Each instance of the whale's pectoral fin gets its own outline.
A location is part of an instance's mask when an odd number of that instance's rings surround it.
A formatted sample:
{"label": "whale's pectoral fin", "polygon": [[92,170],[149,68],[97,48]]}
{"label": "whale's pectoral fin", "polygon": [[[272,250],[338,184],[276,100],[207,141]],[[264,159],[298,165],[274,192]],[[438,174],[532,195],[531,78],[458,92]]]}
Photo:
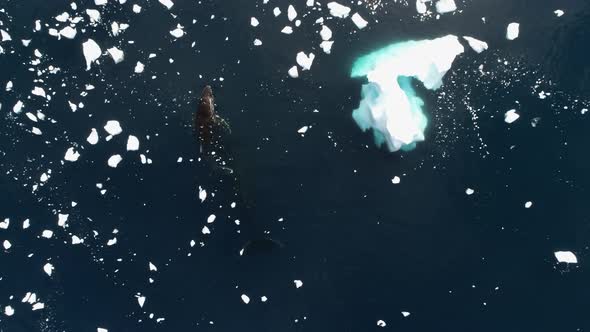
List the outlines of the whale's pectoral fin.
{"label": "whale's pectoral fin", "polygon": [[231,128],[228,122],[224,119],[218,116],[217,115],[217,120],[220,125],[231,134]]}

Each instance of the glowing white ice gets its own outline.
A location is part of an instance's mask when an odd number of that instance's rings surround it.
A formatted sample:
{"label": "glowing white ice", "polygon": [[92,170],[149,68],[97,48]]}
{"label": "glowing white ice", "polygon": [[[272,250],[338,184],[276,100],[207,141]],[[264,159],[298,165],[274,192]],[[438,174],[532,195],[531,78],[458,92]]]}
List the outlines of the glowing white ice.
{"label": "glowing white ice", "polygon": [[559,263],[577,264],[578,262],[577,258],[573,252],[569,251],[558,251],[554,253],[554,254]]}
{"label": "glowing white ice", "polygon": [[375,143],[379,146],[385,144],[389,151],[397,151],[403,148],[410,149],[414,147],[415,143],[425,139],[424,132],[428,121],[422,110],[423,102],[415,93],[411,85],[410,78],[415,78],[422,82],[427,89],[436,90],[443,84],[442,79],[451,66],[456,57],[464,52],[464,48],[456,36],[452,35],[431,40],[411,41],[397,43],[376,51],[358,59],[353,66],[351,77],[364,77],[368,78],[368,83],[363,85],[361,93],[362,97],[359,107],[353,111],[353,118],[363,131],[373,129]]}
{"label": "glowing white ice", "polygon": [[86,70],[90,70],[91,66],[91,63],[95,61],[101,56],[102,52],[102,51],[99,45],[92,39],[88,39],[87,41],[83,43],[83,52],[86,62],[87,67]]}

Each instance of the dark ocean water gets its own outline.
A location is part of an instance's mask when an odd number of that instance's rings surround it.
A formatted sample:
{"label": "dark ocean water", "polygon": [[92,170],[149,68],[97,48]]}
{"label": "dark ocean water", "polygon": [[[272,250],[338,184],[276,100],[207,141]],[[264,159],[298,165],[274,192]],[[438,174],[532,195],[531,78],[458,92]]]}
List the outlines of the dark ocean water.
{"label": "dark ocean water", "polygon": [[[143,12],[132,13],[133,0],[122,5],[112,0],[104,8],[86,0],[72,10],[69,1],[0,1],[0,22],[14,40],[0,43],[5,53],[0,55],[0,220],[10,218],[10,227],[0,230],[0,241],[9,240],[13,247],[0,253],[0,331],[18,331],[153,331],[587,331],[590,327],[590,291],[587,263],[590,227],[588,147],[590,122],[580,111],[590,104],[590,4],[586,1],[456,1],[461,12],[420,20],[412,4],[381,3],[372,15],[367,3],[346,3],[370,22],[368,27],[360,31],[348,20],[327,20],[335,38],[331,55],[322,54],[315,17],[330,17],[323,3],[323,14],[307,9],[304,1],[293,2],[303,23],[291,36],[279,32],[287,22],[287,1],[211,1],[177,0],[170,11],[156,1],[137,1]],[[351,111],[358,106],[362,81],[348,78],[352,62],[360,55],[397,41],[436,38],[447,34],[468,35],[486,41],[491,48],[480,55],[468,50],[456,60],[439,91],[428,91],[417,85],[430,119],[425,140],[412,152],[390,153],[374,147],[370,133],[362,133],[351,119]],[[227,178],[197,160],[199,147],[190,122],[202,86],[212,84],[219,112],[232,126],[228,146],[233,156],[240,191],[236,209],[229,206],[237,194]],[[74,40],[49,37],[46,26],[34,33],[35,20],[64,27],[52,18],[65,11],[84,18]],[[252,234],[263,229],[285,246],[266,255],[242,257],[237,253]],[[106,54],[86,72],[81,43],[92,37],[104,50],[115,45],[125,51],[125,61],[116,65]],[[317,54],[311,70],[292,80],[287,74],[300,50]],[[108,120],[119,120],[124,132],[107,142],[103,127]],[[579,264],[557,263],[554,251],[574,251]],[[520,22],[520,38],[509,43],[504,35],[509,22]],[[87,23],[86,8],[100,8],[102,22],[93,28]],[[46,307],[35,311],[20,299],[32,291]],[[126,22],[131,26],[118,37],[109,33],[111,21]],[[140,151],[125,151],[128,134],[140,138]],[[515,108],[522,117],[510,126],[504,122],[504,112]],[[73,146],[81,155],[76,163],[62,160],[66,150]],[[30,94],[35,85],[53,94],[50,102]],[[41,110],[48,118],[33,124],[24,114]],[[91,128],[99,130],[100,142],[93,146],[85,142]],[[168,32],[181,23],[187,35],[176,40]],[[107,166],[108,158],[121,153],[123,160],[116,169]],[[31,72],[29,68],[61,67],[57,74]],[[44,54],[40,65],[30,65],[35,48]],[[66,229],[57,225],[58,213],[69,213]],[[21,115],[11,111],[18,99],[26,104]],[[146,64],[143,74],[132,73],[137,60]],[[84,107],[72,113],[67,102],[84,103]],[[55,267],[50,277],[42,269],[48,261]],[[209,193],[204,202],[199,201],[199,185]],[[84,244],[72,245],[72,234],[84,239]],[[278,5],[283,13],[275,19],[271,10]],[[302,126],[311,126],[304,137],[296,132]],[[50,178],[43,185],[39,178],[50,169]],[[249,26],[252,15],[261,21],[258,27]],[[41,137],[30,133],[32,125],[42,130]],[[53,230],[51,239],[41,237],[43,230]],[[4,314],[6,305],[15,309],[12,317]],[[140,153],[154,161],[142,165]],[[29,47],[22,46],[20,39],[33,39]],[[216,214],[215,223],[207,225],[208,215]],[[15,85],[10,92],[3,89],[9,80]],[[96,87],[82,96],[86,83]],[[552,13],[557,8],[566,12],[561,18]],[[140,308],[136,294],[147,298]],[[30,219],[30,228],[22,229],[24,219]],[[391,183],[394,176],[402,178],[398,186]],[[263,40],[261,47],[252,45],[255,38]],[[538,98],[541,91],[550,93],[545,99]],[[212,234],[201,234],[205,224]],[[488,74],[480,75],[480,64]]]}

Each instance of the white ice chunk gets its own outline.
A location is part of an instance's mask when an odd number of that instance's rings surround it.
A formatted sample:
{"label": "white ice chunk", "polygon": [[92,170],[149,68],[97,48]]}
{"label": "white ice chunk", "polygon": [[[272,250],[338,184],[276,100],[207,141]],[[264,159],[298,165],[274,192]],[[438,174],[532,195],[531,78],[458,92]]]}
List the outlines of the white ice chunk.
{"label": "white ice chunk", "polygon": [[455,11],[457,8],[454,0],[438,0],[436,4],[436,10],[439,14],[443,14]]}
{"label": "white ice chunk", "polygon": [[475,190],[471,188],[467,188],[465,191],[466,194],[469,195],[473,195],[475,192]]}
{"label": "white ice chunk", "polygon": [[402,311],[401,314],[402,312],[403,317],[407,317],[410,316],[411,313],[406,311]]}
{"label": "white ice chunk", "polygon": [[282,33],[287,34],[292,34],[293,32],[293,31],[292,27],[288,26],[285,26],[281,31]]}
{"label": "white ice chunk", "polygon": [[178,23],[176,29],[170,31],[170,33],[173,37],[178,38],[179,38],[183,37],[185,33],[182,26],[179,24]]}
{"label": "white ice chunk", "polygon": [[511,23],[507,26],[506,37],[509,40],[513,40],[519,37],[519,23]]}
{"label": "white ice chunk", "polygon": [[13,112],[17,114],[21,113],[22,111],[23,106],[24,106],[23,102],[19,100],[13,107]]}
{"label": "white ice chunk", "polygon": [[516,111],[515,109],[511,109],[505,113],[504,119],[506,123],[510,124],[516,121],[520,116]]}
{"label": "white ice chunk", "polygon": [[71,240],[72,245],[75,245],[83,243],[83,240],[77,236],[76,235],[72,235]]}
{"label": "white ice chunk", "polygon": [[44,303],[38,302],[36,303],[34,303],[32,307],[32,311],[34,311],[44,309]]}
{"label": "white ice chunk", "polygon": [[208,224],[209,222],[209,224],[214,222],[216,218],[217,217],[213,214],[212,214],[208,217],[207,222]]}
{"label": "white ice chunk", "polygon": [[60,35],[68,39],[74,39],[77,33],[77,31],[76,29],[69,26],[67,26],[62,29],[59,32]]}
{"label": "white ice chunk", "polygon": [[60,14],[54,18],[58,21],[64,23],[68,20],[70,16],[69,13],[65,12],[61,13],[63,14]]}
{"label": "white ice chunk", "polygon": [[573,252],[569,251],[556,251],[558,252],[554,252],[555,257],[560,263],[577,264],[578,262],[577,258]]}
{"label": "white ice chunk", "polygon": [[554,12],[557,17],[562,17],[560,16],[564,15],[565,12],[563,10],[557,9],[559,10],[555,10]]}
{"label": "white ice chunk", "polygon": [[92,145],[94,145],[98,143],[99,139],[98,133],[96,129],[92,127],[91,132],[87,138],[87,142]]}
{"label": "white ice chunk", "polygon": [[241,297],[242,301],[246,304],[248,304],[250,302],[250,298],[245,294],[242,294]]}
{"label": "white ice chunk", "polygon": [[138,61],[134,69],[134,72],[137,73],[141,73],[143,72],[145,67],[144,64],[139,61]]}
{"label": "white ice chunk", "polygon": [[137,299],[138,303],[141,309],[142,307],[143,309],[144,304],[146,300],[146,297],[144,296],[138,296]]}
{"label": "white ice chunk", "polygon": [[151,262],[148,263],[149,269],[149,271],[157,271],[157,269],[156,265],[155,265]]}
{"label": "white ice chunk", "polygon": [[394,176],[393,180],[392,178],[392,183],[395,184],[399,184],[401,181],[400,177],[398,176]]}
{"label": "white ice chunk", "polygon": [[118,165],[122,160],[122,159],[121,155],[117,154],[116,155],[112,155],[108,160],[107,162],[108,166],[113,167],[111,168],[116,168]]}
{"label": "white ice chunk", "polygon": [[297,66],[292,66],[288,71],[289,76],[293,78],[298,78],[299,76],[298,70]]}
{"label": "white ice chunk", "polygon": [[91,63],[95,61],[102,55],[102,51],[100,47],[94,40],[90,39],[87,40],[87,41],[83,43],[83,52],[86,62],[87,67],[86,70],[90,70],[91,66]]}
{"label": "white ice chunk", "polygon": [[67,161],[73,162],[77,161],[80,156],[80,153],[76,151],[75,151],[74,147],[70,147],[66,152],[64,159]]}
{"label": "white ice chunk", "polygon": [[349,15],[351,10],[349,7],[342,5],[337,2],[329,2],[327,5],[332,16],[341,18],[345,18]]}
{"label": "white ice chunk", "polygon": [[296,57],[296,61],[302,68],[302,70],[309,70],[311,67],[315,56],[313,53],[309,53],[309,55],[307,55],[303,52],[299,52]]}
{"label": "white ice chunk", "polygon": [[127,151],[135,151],[139,150],[139,146],[140,144],[139,140],[136,136],[130,135],[129,135],[126,148],[127,148]]}
{"label": "white ice chunk", "polygon": [[95,5],[100,6],[105,5],[107,4],[107,0],[94,0],[95,4]]}
{"label": "white ice chunk", "polygon": [[256,27],[259,25],[259,22],[256,17],[251,17],[250,22],[251,26]]}
{"label": "white ice chunk", "polygon": [[86,9],[86,14],[89,16],[91,23],[97,23],[101,21],[101,16],[99,11],[94,9]]}
{"label": "white ice chunk", "polygon": [[5,250],[9,250],[12,246],[12,245],[9,240],[5,240],[3,243],[3,246]]}
{"label": "white ice chunk", "polygon": [[320,35],[322,39],[322,40],[327,41],[331,39],[332,37],[332,32],[330,28],[324,25],[323,24],[321,31],[320,30]]}
{"label": "white ice chunk", "polygon": [[281,10],[277,7],[276,6],[273,10],[273,13],[275,17],[279,16],[281,14]]}
{"label": "white ice chunk", "polygon": [[368,22],[362,17],[358,13],[354,13],[351,18],[353,22],[357,27],[357,28],[361,29],[365,28],[368,24]]}
{"label": "white ice chunk", "polygon": [[69,214],[66,214],[58,213],[58,226],[63,227],[65,227],[67,221],[69,217]]}
{"label": "white ice chunk", "polygon": [[467,41],[469,45],[475,52],[480,53],[488,49],[488,45],[487,43],[469,36],[464,36],[463,38]]}
{"label": "white ice chunk", "polygon": [[44,272],[49,276],[51,276],[53,272],[54,268],[54,266],[50,263],[46,263],[43,267]]}
{"label": "white ice chunk", "polygon": [[290,6],[289,4],[287,13],[289,21],[292,21],[297,17],[297,13],[295,9],[291,4]]}
{"label": "white ice chunk", "polygon": [[159,2],[170,10],[174,5],[174,3],[170,0],[159,0]]}
{"label": "white ice chunk", "polygon": [[109,120],[104,127],[104,128],[107,132],[109,134],[113,136],[117,135],[123,132],[119,122],[116,120]]}
{"label": "white ice chunk", "polygon": [[34,95],[41,97],[46,98],[46,94],[44,89],[40,87],[34,87],[34,88],[31,93]]}
{"label": "white ice chunk", "polygon": [[10,219],[9,218],[5,218],[4,221],[0,222],[0,229],[8,229],[10,223]]}
{"label": "white ice chunk", "polygon": [[1,42],[10,41],[12,40],[10,34],[8,34],[8,32],[2,29],[0,29],[0,34],[2,38]]}
{"label": "white ice chunk", "polygon": [[4,308],[4,313],[6,316],[10,316],[14,315],[15,310],[10,306],[9,305]]}
{"label": "white ice chunk", "polygon": [[107,50],[113,59],[115,63],[116,65],[124,60],[124,52],[116,47],[112,47]]}
{"label": "white ice chunk", "polygon": [[298,288],[302,287],[303,286],[303,282],[300,280],[294,280],[295,287]]}
{"label": "white ice chunk", "polygon": [[382,327],[386,327],[387,324],[386,323],[384,320],[378,320],[377,322],[377,326]]}
{"label": "white ice chunk", "polygon": [[206,200],[207,196],[207,191],[200,186],[199,187],[199,198],[201,202],[204,202]]}
{"label": "white ice chunk", "polygon": [[308,131],[309,127],[308,126],[304,126],[297,130],[298,133],[303,135],[304,134]]}
{"label": "white ice chunk", "polygon": [[253,43],[255,46],[259,46],[262,45],[262,41],[259,39],[255,39]]}
{"label": "white ice chunk", "polygon": [[44,238],[50,239],[53,235],[53,231],[49,230],[44,230],[43,229],[41,237],[42,236]]}
{"label": "white ice chunk", "polygon": [[320,43],[320,46],[324,52],[324,53],[329,54],[331,54],[331,49],[334,43],[334,41],[324,41]]}
{"label": "white ice chunk", "polygon": [[206,235],[211,233],[208,227],[207,226],[203,226],[202,230],[202,234]]}
{"label": "white ice chunk", "polygon": [[527,208],[527,209],[532,207],[533,203],[531,201],[527,201],[525,204],[525,208]]}

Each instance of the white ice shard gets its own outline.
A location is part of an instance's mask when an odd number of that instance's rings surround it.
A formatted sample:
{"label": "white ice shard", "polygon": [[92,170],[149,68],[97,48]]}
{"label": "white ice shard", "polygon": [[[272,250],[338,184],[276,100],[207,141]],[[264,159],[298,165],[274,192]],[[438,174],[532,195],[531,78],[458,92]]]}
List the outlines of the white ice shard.
{"label": "white ice shard", "polygon": [[513,40],[519,37],[519,23],[511,23],[507,26],[506,37],[509,40]]}
{"label": "white ice shard", "polygon": [[311,68],[314,58],[315,60],[315,56],[313,53],[309,53],[309,55],[307,55],[303,52],[299,52],[296,57],[296,61],[302,68],[303,71],[308,70]]}
{"label": "white ice shard", "polygon": [[348,17],[350,13],[351,9],[349,7],[339,4],[341,3],[335,2],[329,2],[327,5],[331,15],[335,17],[344,18]]}
{"label": "white ice shard", "polygon": [[144,64],[139,61],[136,64],[135,69],[134,67],[134,72],[137,73],[141,73],[143,72],[145,67]]}
{"label": "white ice shard", "polygon": [[368,24],[368,22],[362,17],[358,13],[354,13],[351,18],[353,22],[357,27],[357,28],[361,29],[365,28]]}
{"label": "white ice shard", "polygon": [[472,37],[466,36],[462,37],[467,41],[469,45],[475,52],[480,53],[488,49],[488,44],[485,42]]}
{"label": "white ice shard", "polygon": [[558,262],[563,263],[573,264],[577,264],[578,262],[577,258],[573,252],[569,251],[558,251],[553,253]]}
{"label": "white ice shard", "polygon": [[292,21],[297,17],[297,13],[295,9],[291,4],[290,6],[289,4],[287,13],[289,21]]}
{"label": "white ice shard", "polygon": [[411,84],[411,77],[421,81],[425,88],[432,90],[438,89],[442,84],[442,79],[451,66],[456,57],[464,52],[464,48],[459,41],[457,36],[447,34],[447,36],[431,40],[411,41],[396,43],[359,58],[354,63],[351,74],[352,77],[366,77],[368,82],[362,86],[360,106],[353,111],[353,117],[359,127],[364,131],[372,129],[375,142],[378,146],[385,144],[389,151],[408,150],[413,148],[416,142],[425,140],[424,133],[427,123],[427,119],[422,109],[423,103],[422,99],[417,96]]}
{"label": "white ice shard", "polygon": [[329,54],[331,53],[331,49],[334,43],[334,41],[322,41],[324,42],[320,43],[320,46],[324,52],[324,53]]}
{"label": "white ice shard", "polygon": [[119,134],[122,133],[122,128],[118,120],[108,120],[104,127],[105,131],[111,135],[114,136]]}
{"label": "white ice shard", "polygon": [[288,71],[289,76],[293,78],[298,78],[299,76],[298,70],[297,66],[292,66]]}
{"label": "white ice shard", "polygon": [[76,29],[69,26],[67,26],[65,27],[59,31],[59,35],[60,35],[68,39],[74,39],[77,33],[77,31]]}
{"label": "white ice shard", "polygon": [[506,123],[510,124],[516,121],[520,116],[516,111],[515,109],[511,109],[505,113],[505,115],[504,119]]}
{"label": "white ice shard", "polygon": [[183,37],[185,33],[182,26],[179,24],[177,24],[177,28],[173,30],[170,31],[170,33],[173,37],[178,38],[179,38]]}
{"label": "white ice shard", "polygon": [[436,10],[439,14],[443,14],[455,11],[457,8],[454,0],[438,0],[435,6],[436,6]]}
{"label": "white ice shard", "polygon": [[115,63],[116,65],[124,60],[124,52],[116,47],[112,47],[107,50],[113,59]]}
{"label": "white ice shard", "polygon": [[256,17],[251,17],[250,22],[251,26],[256,27],[259,25],[259,22]]}
{"label": "white ice shard", "polygon": [[95,61],[102,55],[102,51],[99,45],[92,39],[88,39],[87,41],[83,43],[83,54],[85,58],[87,67],[86,70],[90,70],[91,66],[91,63]]}
{"label": "white ice shard", "polygon": [[331,39],[332,37],[332,32],[330,28],[325,25],[322,25],[322,29],[320,31],[320,35],[322,39],[322,40],[327,41]]}
{"label": "white ice shard", "polygon": [[66,152],[64,159],[67,161],[74,162],[78,160],[80,156],[80,153],[76,151],[75,150],[73,147],[70,147]]}
{"label": "white ice shard", "polygon": [[170,10],[174,5],[174,3],[170,0],[159,0],[159,2]]}
{"label": "white ice shard", "polygon": [[140,143],[138,138],[136,136],[130,135],[129,135],[126,148],[127,148],[127,151],[135,151],[139,150]]}
{"label": "white ice shard", "polygon": [[122,159],[121,155],[117,154],[110,157],[107,162],[108,166],[113,167],[111,168],[116,168],[118,165],[122,160]]}
{"label": "white ice shard", "polygon": [[91,132],[87,138],[87,142],[92,145],[94,145],[98,143],[99,139],[98,133],[96,129],[92,127]]}

